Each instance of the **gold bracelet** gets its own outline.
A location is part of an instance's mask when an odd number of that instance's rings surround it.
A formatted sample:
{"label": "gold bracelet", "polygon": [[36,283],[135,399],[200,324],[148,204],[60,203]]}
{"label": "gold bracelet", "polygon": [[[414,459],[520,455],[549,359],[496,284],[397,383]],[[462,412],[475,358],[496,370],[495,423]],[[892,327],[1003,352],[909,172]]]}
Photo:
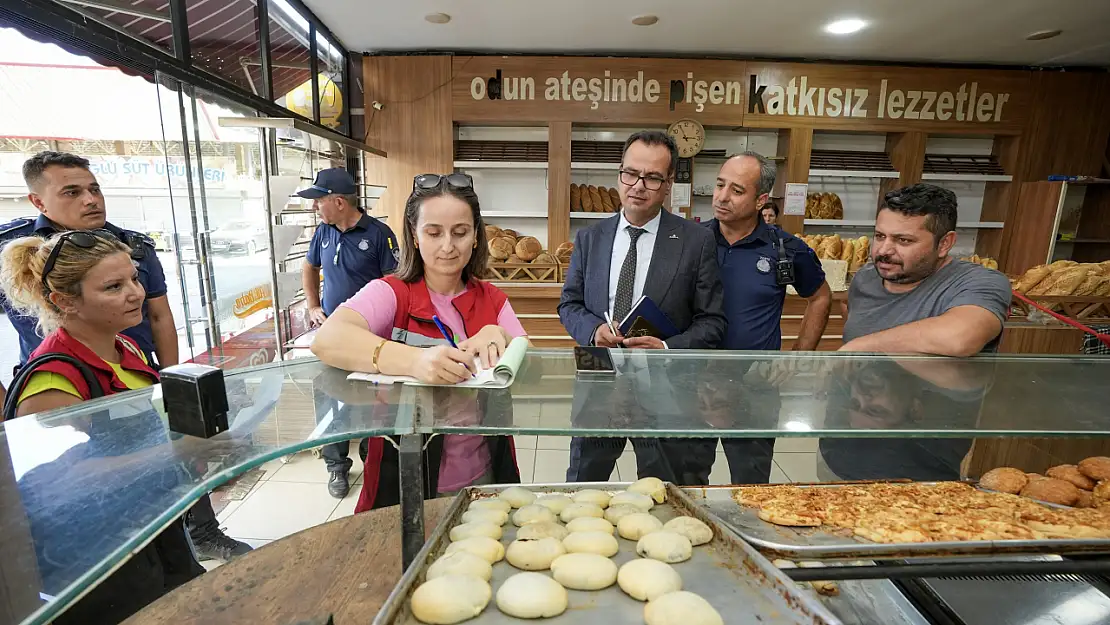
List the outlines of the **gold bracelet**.
{"label": "gold bracelet", "polygon": [[388,341],[383,339],[374,350],[372,358],[372,364],[376,372],[380,373],[381,371],[379,365],[379,357],[382,350],[384,346]]}

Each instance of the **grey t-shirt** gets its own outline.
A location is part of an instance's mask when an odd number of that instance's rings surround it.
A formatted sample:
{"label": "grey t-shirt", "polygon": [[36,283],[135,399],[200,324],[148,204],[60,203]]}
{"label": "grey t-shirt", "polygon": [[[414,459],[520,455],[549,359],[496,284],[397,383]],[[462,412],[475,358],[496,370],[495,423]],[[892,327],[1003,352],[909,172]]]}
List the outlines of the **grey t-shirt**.
{"label": "grey t-shirt", "polygon": [[[848,297],[849,313],[843,331],[844,342],[923,319],[939,316],[956,306],[971,305],[978,306],[992,312],[1003,322],[1007,317],[1012,297],[1011,286],[1006,276],[999,272],[969,262],[954,260],[923,281],[914,290],[904,293],[891,293],[885,288],[874,264],[868,264],[857,273],[851,283]],[[984,346],[983,352],[996,352],[1002,333]]]}

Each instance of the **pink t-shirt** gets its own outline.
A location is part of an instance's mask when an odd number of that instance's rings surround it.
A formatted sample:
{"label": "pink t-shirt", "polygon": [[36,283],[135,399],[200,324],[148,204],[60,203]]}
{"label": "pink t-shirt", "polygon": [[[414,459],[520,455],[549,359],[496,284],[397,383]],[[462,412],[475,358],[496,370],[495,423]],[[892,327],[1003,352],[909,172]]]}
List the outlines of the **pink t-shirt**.
{"label": "pink t-shirt", "polygon": [[[472,435],[450,435],[445,437],[438,482],[438,492],[455,491],[470,485],[483,475],[490,467],[490,454],[482,436]],[[342,305],[360,314],[366,321],[371,332],[386,339],[392,337],[393,324],[397,309],[396,293],[384,280],[373,280]],[[467,339],[464,323],[460,314],[452,304],[452,300],[466,291],[451,296],[428,291],[438,317],[453,333],[457,342]],[[497,324],[514,338],[526,334],[507,299],[498,314]],[[466,407],[461,406],[447,415],[447,420],[452,422],[477,421],[478,415],[476,400],[471,400]]]}

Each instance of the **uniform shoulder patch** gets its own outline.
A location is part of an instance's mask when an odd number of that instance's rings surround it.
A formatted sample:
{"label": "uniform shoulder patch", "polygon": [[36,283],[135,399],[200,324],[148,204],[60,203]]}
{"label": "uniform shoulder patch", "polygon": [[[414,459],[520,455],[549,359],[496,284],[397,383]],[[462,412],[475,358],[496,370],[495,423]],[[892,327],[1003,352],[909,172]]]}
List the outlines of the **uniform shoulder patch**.
{"label": "uniform shoulder patch", "polygon": [[19,218],[0,225],[0,236],[8,235],[24,228],[32,227],[35,222],[33,218]]}
{"label": "uniform shoulder patch", "polygon": [[127,236],[130,241],[143,244],[152,248],[156,248],[156,242],[149,236],[140,232],[129,230],[122,230]]}

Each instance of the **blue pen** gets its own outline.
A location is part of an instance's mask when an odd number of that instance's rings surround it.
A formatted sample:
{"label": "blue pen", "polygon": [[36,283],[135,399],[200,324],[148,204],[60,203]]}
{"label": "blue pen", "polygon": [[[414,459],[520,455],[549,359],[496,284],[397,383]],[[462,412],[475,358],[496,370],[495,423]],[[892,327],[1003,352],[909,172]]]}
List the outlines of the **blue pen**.
{"label": "blue pen", "polygon": [[[452,348],[459,349],[451,334],[446,327],[436,315],[433,315],[432,319],[444,338],[448,341]],[[470,371],[469,367],[466,367],[468,371]]]}

